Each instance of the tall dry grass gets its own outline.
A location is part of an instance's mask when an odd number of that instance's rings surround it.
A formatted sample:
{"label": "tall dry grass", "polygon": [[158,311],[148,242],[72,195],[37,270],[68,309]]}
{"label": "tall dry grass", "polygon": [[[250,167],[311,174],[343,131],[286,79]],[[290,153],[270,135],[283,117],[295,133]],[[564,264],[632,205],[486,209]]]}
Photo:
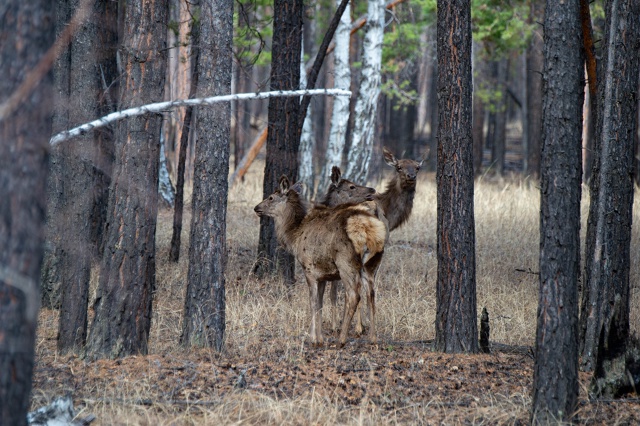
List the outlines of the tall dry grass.
{"label": "tall dry grass", "polygon": [[[478,313],[485,306],[491,317],[491,341],[511,345],[533,345],[535,340],[536,314],[538,297],[539,213],[540,194],[536,183],[522,178],[515,178],[495,183],[480,179],[476,184],[475,199],[477,286]],[[259,222],[252,209],[262,198],[262,164],[255,164],[243,183],[230,190],[227,217],[228,264],[226,276],[227,304],[226,347],[224,356],[267,360],[278,350],[288,359],[299,358],[304,349],[309,324],[307,287],[299,270],[296,286],[289,291],[279,279],[259,279],[249,274],[256,260]],[[376,284],[378,333],[381,343],[433,339],[436,308],[436,188],[434,174],[423,174],[419,180],[413,214],[408,223],[391,234]],[[127,419],[124,424],[394,424],[394,413],[370,407],[337,408],[327,399],[310,395],[304,398],[282,399],[251,393],[229,395],[215,407],[194,407],[187,411],[157,404],[153,411],[140,406],[96,403],[92,408],[99,419]],[[157,286],[150,342],[150,353],[180,355],[182,350],[178,345],[188,264],[190,204],[187,200],[180,263],[174,265],[167,260],[171,235],[172,212],[165,210],[160,212],[157,234]],[[632,296],[631,320],[633,332],[640,332],[640,198],[636,196],[634,211],[631,270]],[[486,422],[488,418],[500,424],[522,416],[530,403],[528,394],[515,398],[499,398],[478,415]],[[416,411],[415,418],[429,420],[429,410],[439,406],[438,400],[422,406],[404,409]],[[127,394],[144,396],[145,389],[153,387],[153,383],[133,383]],[[106,387],[95,391],[112,400],[125,390]],[[583,235],[586,224],[588,196],[586,188],[583,192]],[[52,334],[53,325],[41,325],[40,332]],[[457,414],[451,413],[451,423],[458,423]],[[325,312],[325,325],[331,323]]]}

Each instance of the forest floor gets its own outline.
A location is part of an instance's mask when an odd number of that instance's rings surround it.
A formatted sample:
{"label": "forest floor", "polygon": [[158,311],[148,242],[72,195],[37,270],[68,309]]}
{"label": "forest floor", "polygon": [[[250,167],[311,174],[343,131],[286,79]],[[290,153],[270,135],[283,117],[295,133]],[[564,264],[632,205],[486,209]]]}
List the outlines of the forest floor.
{"label": "forest floor", "polygon": [[[461,424],[522,425],[529,424],[533,367],[532,348],[499,346],[491,354],[469,355],[432,352],[430,341],[386,342],[376,348],[363,339],[351,339],[344,349],[336,349],[334,338],[323,348],[300,347],[298,352],[275,349],[248,356],[199,350],[127,357],[119,360],[87,361],[74,356],[56,356],[53,339],[41,345],[34,376],[34,404],[44,405],[53,396],[71,393],[81,416],[95,413],[98,425],[143,424],[406,424],[451,425]],[[581,372],[578,410],[573,422],[588,425],[640,425],[640,400],[634,398],[591,402],[587,395],[589,375]],[[55,312],[43,311],[43,323],[55,316]],[[277,347],[269,336],[265,336],[265,347]]]}
{"label": "forest floor", "polygon": [[[227,217],[226,327],[224,351],[180,348],[179,343],[188,263],[189,225],[183,228],[180,263],[167,262],[172,226],[172,212],[163,208],[159,214],[156,243],[157,287],[154,295],[149,354],[113,360],[91,360],[78,355],[61,355],[56,351],[57,311],[41,309],[37,334],[32,409],[43,406],[55,398],[70,393],[80,416],[96,415],[95,425],[198,425],[243,424],[325,425],[342,424],[373,425],[410,424],[439,425],[524,425],[530,423],[538,291],[539,221],[539,190],[534,182],[523,180],[477,181],[475,202],[478,312],[485,306],[490,314],[492,354],[442,354],[431,350],[435,331],[437,261],[436,256],[436,190],[433,175],[422,175],[410,221],[391,235],[376,282],[376,324],[380,343],[376,346],[350,332],[345,348],[336,348],[336,336],[329,331],[329,315],[324,316],[325,347],[315,348],[308,345],[308,292],[300,271],[293,289],[274,279],[259,279],[250,273],[256,261],[259,220],[252,209],[262,198],[261,174],[256,167],[241,186],[230,193]],[[580,373],[579,400],[574,423],[589,425],[640,425],[640,400],[631,396],[617,400],[590,400],[588,394],[590,374]],[[631,330],[640,333],[640,250],[631,249]],[[640,247],[640,196],[635,198],[632,247]],[[584,233],[588,208],[586,196],[582,208]],[[94,298],[98,267],[92,274],[92,298]],[[187,210],[183,223],[189,224],[190,214]]]}

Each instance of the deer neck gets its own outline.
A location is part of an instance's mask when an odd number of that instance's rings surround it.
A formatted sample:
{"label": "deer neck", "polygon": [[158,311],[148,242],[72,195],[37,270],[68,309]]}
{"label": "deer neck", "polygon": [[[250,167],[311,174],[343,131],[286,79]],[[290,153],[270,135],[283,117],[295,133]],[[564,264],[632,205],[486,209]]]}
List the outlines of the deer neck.
{"label": "deer neck", "polygon": [[397,176],[388,183],[386,191],[379,195],[379,203],[389,223],[389,230],[391,231],[397,228],[407,220],[411,213],[412,208],[415,195],[415,186],[402,187]]}
{"label": "deer neck", "polygon": [[288,203],[282,214],[275,217],[275,228],[278,241],[288,250],[292,248],[299,233],[298,231],[307,212],[306,206],[301,202],[297,202],[295,203]]}

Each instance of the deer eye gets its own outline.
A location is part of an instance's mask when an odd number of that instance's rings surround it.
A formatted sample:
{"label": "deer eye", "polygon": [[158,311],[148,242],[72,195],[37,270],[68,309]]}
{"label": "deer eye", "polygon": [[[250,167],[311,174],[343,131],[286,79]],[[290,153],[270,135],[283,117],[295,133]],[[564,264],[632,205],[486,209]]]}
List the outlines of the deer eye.
{"label": "deer eye", "polygon": [[273,196],[270,196],[269,199],[271,201],[273,201]]}
{"label": "deer eye", "polygon": [[355,189],[355,185],[350,185],[350,189],[353,190]]}

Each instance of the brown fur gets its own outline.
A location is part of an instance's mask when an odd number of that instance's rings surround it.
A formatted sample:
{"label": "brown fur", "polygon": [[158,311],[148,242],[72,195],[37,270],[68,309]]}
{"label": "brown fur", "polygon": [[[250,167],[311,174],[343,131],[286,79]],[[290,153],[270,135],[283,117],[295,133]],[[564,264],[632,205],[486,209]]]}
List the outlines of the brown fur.
{"label": "brown fur", "polygon": [[373,200],[376,190],[373,188],[358,185],[346,179],[342,178],[340,167],[332,166],[331,181],[325,197],[321,204],[328,207],[334,207],[342,204],[351,203],[360,203],[364,201]]}
{"label": "brown fur", "polygon": [[[406,222],[410,216],[413,206],[418,171],[428,155],[428,150],[419,161],[408,159],[398,159],[386,148],[382,148],[385,162],[396,169],[394,176],[387,184],[384,192],[374,196],[378,208],[376,214],[385,224],[389,232],[397,228]],[[332,324],[335,331],[337,327],[337,282],[332,282],[330,288],[330,296],[332,307]],[[358,197],[359,193],[352,189],[352,195],[348,201],[354,203],[366,201],[363,196]],[[363,328],[359,311],[357,311],[355,320],[357,333],[362,334]],[[335,202],[341,199],[335,198]],[[330,192],[326,198],[330,197]]]}
{"label": "brown fur", "polygon": [[258,215],[273,217],[279,241],[294,255],[302,267],[309,287],[311,311],[311,339],[316,344],[322,344],[323,340],[321,312],[325,281],[340,279],[345,283],[346,305],[339,342],[342,347],[345,343],[349,326],[359,301],[359,291],[361,284],[365,287],[370,306],[371,331],[369,335],[372,342],[376,342],[375,325],[375,304],[373,286],[373,275],[377,269],[381,260],[386,239],[386,226],[370,211],[376,207],[372,201],[369,205],[344,205],[332,208],[326,207],[317,207],[309,210],[300,196],[298,184],[290,187],[288,178],[284,176],[280,180],[280,189],[259,204],[254,209]]}

